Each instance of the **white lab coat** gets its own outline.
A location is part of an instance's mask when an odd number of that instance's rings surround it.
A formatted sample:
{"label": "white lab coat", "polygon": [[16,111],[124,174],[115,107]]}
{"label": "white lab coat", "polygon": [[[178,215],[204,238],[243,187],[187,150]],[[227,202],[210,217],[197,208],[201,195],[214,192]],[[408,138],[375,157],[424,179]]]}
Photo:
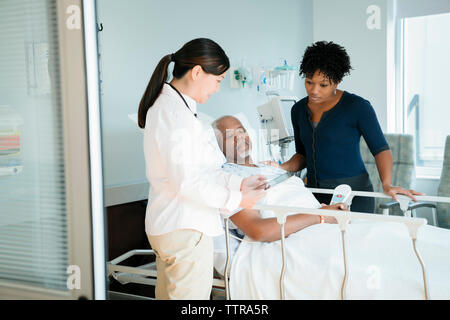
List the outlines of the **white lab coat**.
{"label": "white lab coat", "polygon": [[216,236],[223,233],[219,210],[223,213],[230,213],[237,209],[242,199],[240,187],[243,178],[221,171],[221,165],[225,162],[225,158],[218,146],[211,125],[207,129],[194,115],[197,111],[196,102],[190,97],[183,95],[189,106],[189,110],[177,92],[167,84],[164,84],[162,91],[152,107],[148,110],[144,135],[144,152],[146,164],[146,175],[150,184],[149,199],[146,213],[145,226],[147,235],[159,235],[180,229],[194,229],[211,236]]}

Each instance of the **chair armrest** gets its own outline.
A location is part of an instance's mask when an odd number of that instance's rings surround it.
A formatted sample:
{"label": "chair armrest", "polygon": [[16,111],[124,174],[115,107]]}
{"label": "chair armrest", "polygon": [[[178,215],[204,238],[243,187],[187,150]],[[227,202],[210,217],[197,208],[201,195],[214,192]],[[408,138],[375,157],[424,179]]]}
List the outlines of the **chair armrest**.
{"label": "chair armrest", "polygon": [[408,210],[412,210],[424,207],[432,208],[436,208],[436,204],[431,202],[411,202],[408,207]]}
{"label": "chair armrest", "polygon": [[[408,210],[413,210],[424,207],[432,208],[436,208],[436,204],[431,202],[413,202],[411,201],[408,206]],[[383,203],[378,206],[382,209],[389,209],[399,205],[399,202],[395,201],[390,201],[392,202]]]}
{"label": "chair armrest", "polygon": [[399,206],[399,202],[395,201],[391,201],[386,203],[382,203],[378,206],[382,209],[388,209],[392,208],[396,206]]}

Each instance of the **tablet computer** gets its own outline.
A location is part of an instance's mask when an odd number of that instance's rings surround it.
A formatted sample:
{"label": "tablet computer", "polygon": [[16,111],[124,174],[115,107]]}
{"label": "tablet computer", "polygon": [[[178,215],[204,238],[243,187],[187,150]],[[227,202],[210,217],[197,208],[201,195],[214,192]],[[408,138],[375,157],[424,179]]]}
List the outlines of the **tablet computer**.
{"label": "tablet computer", "polygon": [[292,176],[294,174],[291,172],[286,172],[272,179],[267,181],[266,185],[266,189],[267,189],[276,185],[286,180]]}

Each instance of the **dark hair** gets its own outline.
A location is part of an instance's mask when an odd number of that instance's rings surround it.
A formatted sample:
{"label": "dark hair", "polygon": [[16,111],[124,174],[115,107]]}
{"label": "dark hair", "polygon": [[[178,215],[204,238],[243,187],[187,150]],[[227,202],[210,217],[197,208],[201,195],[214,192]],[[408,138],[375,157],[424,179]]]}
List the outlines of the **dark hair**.
{"label": "dark hair", "polygon": [[319,41],[308,47],[305,51],[300,67],[300,76],[312,77],[314,73],[318,70],[333,83],[339,83],[345,75],[350,74],[351,67],[350,63],[350,59],[344,47],[332,42],[323,41]]}
{"label": "dark hair", "polygon": [[148,85],[142,98],[139,105],[138,116],[138,124],[140,128],[145,128],[146,117],[148,110],[154,103],[161,91],[165,82],[167,81],[168,75],[167,69],[170,62],[174,61],[173,77],[178,79],[183,77],[189,70],[198,65],[202,67],[203,71],[210,74],[220,75],[229,69],[230,65],[229,59],[222,48],[215,42],[209,39],[203,38],[199,38],[190,41],[175,53],[164,56],[157,65],[152,75]]}

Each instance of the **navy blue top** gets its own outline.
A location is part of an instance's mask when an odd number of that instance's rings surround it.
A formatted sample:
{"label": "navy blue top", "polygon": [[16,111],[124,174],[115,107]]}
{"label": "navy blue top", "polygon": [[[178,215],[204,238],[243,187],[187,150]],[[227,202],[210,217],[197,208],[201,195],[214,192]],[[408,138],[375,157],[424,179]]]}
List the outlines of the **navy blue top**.
{"label": "navy blue top", "polygon": [[311,120],[312,114],[307,105],[308,97],[303,98],[294,105],[291,110],[291,116],[294,132],[296,148],[296,152],[306,157],[307,164],[307,171],[308,185],[313,186],[322,180],[347,178],[367,173],[360,152],[360,137],[363,136],[373,156],[389,148],[378,121],[374,110],[370,102],[357,95],[344,91],[338,103],[331,109],[323,113],[318,125],[315,129]]}

